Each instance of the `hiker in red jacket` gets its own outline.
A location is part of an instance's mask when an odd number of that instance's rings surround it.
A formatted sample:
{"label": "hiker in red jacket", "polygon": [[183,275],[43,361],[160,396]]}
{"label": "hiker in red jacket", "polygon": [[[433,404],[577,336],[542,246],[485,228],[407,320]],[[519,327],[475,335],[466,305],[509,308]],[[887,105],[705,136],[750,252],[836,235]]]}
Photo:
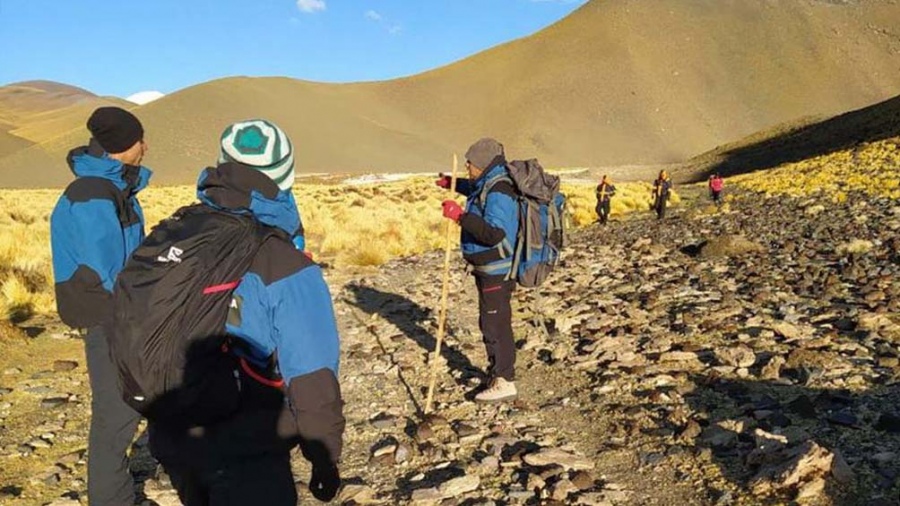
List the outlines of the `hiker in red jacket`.
{"label": "hiker in red jacket", "polygon": [[709,185],[708,183],[711,198],[717,206],[721,206],[722,200],[722,193],[724,186],[724,181],[722,177],[717,173],[709,177]]}

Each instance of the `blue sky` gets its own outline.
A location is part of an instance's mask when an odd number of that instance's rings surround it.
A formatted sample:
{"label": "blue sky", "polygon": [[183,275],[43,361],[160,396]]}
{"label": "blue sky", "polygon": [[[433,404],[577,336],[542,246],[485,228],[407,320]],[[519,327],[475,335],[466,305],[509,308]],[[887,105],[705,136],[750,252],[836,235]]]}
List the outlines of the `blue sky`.
{"label": "blue sky", "polygon": [[0,0],[0,85],[23,80],[46,79],[80,86],[102,95],[126,96],[144,90],[171,92],[218,77],[236,75],[265,76],[279,75],[318,81],[340,82],[384,79],[417,73],[464,57],[506,41],[533,33],[570,13],[586,0]]}

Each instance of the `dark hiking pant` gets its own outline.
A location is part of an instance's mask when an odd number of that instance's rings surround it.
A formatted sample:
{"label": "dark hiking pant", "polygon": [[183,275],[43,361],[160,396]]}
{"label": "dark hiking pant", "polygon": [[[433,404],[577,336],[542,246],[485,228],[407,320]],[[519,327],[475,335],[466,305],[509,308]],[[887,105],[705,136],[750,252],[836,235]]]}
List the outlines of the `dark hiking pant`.
{"label": "dark hiking pant", "polygon": [[666,211],[667,205],[667,197],[659,197],[656,202],[655,208],[658,220],[664,219]]}
{"label": "dark hiking pant", "polygon": [[85,341],[86,359],[92,396],[91,407],[91,417],[88,447],[88,501],[93,506],[113,505],[118,506],[134,504],[134,481],[129,470],[127,452],[133,441],[141,416],[123,401],[118,385],[117,373],[110,357],[106,330],[102,327],[89,328]]}
{"label": "dark hiking pant", "polygon": [[199,462],[187,455],[158,456],[182,502],[186,506],[232,506],[255,505],[278,506],[296,506],[298,499],[290,464],[290,453],[286,451],[282,453],[245,456],[223,457],[215,461]]}
{"label": "dark hiking pant", "polygon": [[713,201],[716,205],[721,205],[721,191],[711,191],[711,197]]}
{"label": "dark hiking pant", "polygon": [[479,326],[482,333],[489,363],[489,374],[491,378],[501,377],[512,382],[515,378],[515,368],[516,352],[512,329],[511,295],[515,285],[515,280],[505,280],[501,277],[476,277],[476,284],[479,295]]}
{"label": "dark hiking pant", "polygon": [[596,209],[597,214],[599,220],[601,224],[607,224],[610,211],[610,200],[605,201],[597,204]]}

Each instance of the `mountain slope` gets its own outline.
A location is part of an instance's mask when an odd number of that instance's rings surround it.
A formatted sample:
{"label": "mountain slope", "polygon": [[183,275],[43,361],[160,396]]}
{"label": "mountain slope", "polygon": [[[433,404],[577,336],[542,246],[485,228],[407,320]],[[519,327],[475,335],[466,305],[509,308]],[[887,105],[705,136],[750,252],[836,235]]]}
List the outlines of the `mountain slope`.
{"label": "mountain slope", "polygon": [[739,141],[725,145],[696,157],[681,165],[674,173],[676,178],[685,181],[705,178],[715,172],[728,176],[774,168],[786,163],[792,163],[832,154],[846,158],[851,150],[855,153],[879,142],[896,138],[900,139],[900,95],[888,100],[829,118],[808,118],[780,125],[772,129],[760,132]]}
{"label": "mountain slope", "polygon": [[[483,134],[500,137],[513,157],[537,156],[550,166],[599,166],[675,162],[784,122],[811,115],[831,116],[895,96],[900,85],[900,10],[888,0],[866,0],[839,4],[822,0],[593,0],[560,22],[532,36],[508,43],[448,66],[408,78],[379,82],[333,85],[278,78],[233,78],[210,82],[180,91],[136,110],[147,128],[151,151],[146,162],[157,170],[156,183],[190,183],[200,168],[215,159],[217,135],[228,122],[251,117],[266,117],[282,125],[296,142],[298,169],[309,172],[405,171],[445,169],[450,155]],[[20,186],[14,175],[22,166],[51,163],[39,184],[60,185],[69,177],[61,162],[66,149],[85,140],[85,131],[73,131],[0,160],[0,186]]]}
{"label": "mountain slope", "polygon": [[[115,105],[132,109],[135,105],[114,97],[100,97],[84,89],[64,84],[47,81],[28,81],[0,87],[0,129],[5,130],[16,136],[34,143],[41,143],[52,139],[75,129],[83,129],[87,118],[94,109],[102,106]],[[0,157],[14,151],[0,147]]]}

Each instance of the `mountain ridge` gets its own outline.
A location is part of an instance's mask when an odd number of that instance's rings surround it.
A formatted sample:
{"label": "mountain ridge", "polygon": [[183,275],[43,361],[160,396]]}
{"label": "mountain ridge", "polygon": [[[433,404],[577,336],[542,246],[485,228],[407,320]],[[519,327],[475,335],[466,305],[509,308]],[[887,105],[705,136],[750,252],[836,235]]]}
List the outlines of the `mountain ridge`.
{"label": "mountain ridge", "polygon": [[[284,78],[224,78],[192,86],[135,109],[145,124],[151,149],[146,163],[156,169],[159,184],[192,183],[201,167],[215,162],[217,135],[228,123],[250,117],[265,117],[281,125],[295,141],[298,171],[353,173],[445,170],[451,153],[460,152],[476,138],[488,135],[501,139],[513,158],[538,157],[548,166],[585,167],[675,163],[755,133],[806,116],[832,116],[885,100],[900,92],[900,42],[888,27],[900,25],[900,12],[886,1],[874,0],[837,4],[823,1],[593,0],[544,30],[423,73],[387,81],[330,84]],[[0,186],[22,186],[14,174],[34,164],[48,169],[26,184],[64,185],[70,174],[61,165],[66,150],[86,140],[87,132],[76,129],[0,158]]]}

